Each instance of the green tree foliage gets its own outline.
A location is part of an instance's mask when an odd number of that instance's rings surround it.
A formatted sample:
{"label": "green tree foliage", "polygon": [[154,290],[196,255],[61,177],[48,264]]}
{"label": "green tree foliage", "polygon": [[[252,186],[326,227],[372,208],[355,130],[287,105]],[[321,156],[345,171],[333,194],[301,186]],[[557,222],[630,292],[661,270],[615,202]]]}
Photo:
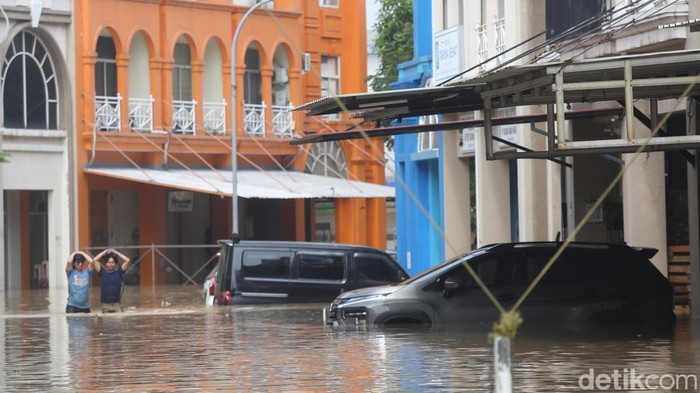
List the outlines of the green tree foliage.
{"label": "green tree foliage", "polygon": [[1,152],[0,153],[0,163],[5,163],[9,162],[8,158],[10,155],[9,153]]}
{"label": "green tree foliage", "polygon": [[376,32],[375,49],[380,57],[380,64],[376,74],[368,76],[367,80],[374,91],[390,90],[389,83],[397,80],[398,75],[397,64],[413,59],[413,12],[411,0],[373,0],[381,2],[381,6],[374,25]]}

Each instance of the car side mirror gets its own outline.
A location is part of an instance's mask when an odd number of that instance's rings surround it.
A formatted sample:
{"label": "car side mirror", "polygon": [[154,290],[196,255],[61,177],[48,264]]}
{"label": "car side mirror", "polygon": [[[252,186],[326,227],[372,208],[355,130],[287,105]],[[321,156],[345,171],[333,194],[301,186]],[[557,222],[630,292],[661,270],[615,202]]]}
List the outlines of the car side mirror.
{"label": "car side mirror", "polygon": [[464,283],[462,279],[455,277],[449,277],[445,279],[443,286],[443,297],[448,298],[452,296],[453,292],[463,287]]}

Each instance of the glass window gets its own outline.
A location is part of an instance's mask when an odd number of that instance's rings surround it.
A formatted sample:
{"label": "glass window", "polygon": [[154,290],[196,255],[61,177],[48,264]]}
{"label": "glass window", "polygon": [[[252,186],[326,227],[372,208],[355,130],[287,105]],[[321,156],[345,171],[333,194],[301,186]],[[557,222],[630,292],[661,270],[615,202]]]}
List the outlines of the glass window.
{"label": "glass window", "polygon": [[344,254],[310,253],[298,253],[297,257],[299,265],[299,270],[298,277],[301,279],[308,279],[329,280],[340,281],[344,279],[345,275],[345,271]]}
{"label": "glass window", "polygon": [[[339,70],[340,64],[338,56],[321,55],[321,96],[323,97],[334,96],[340,93],[340,72]],[[327,120],[337,120],[340,118],[338,114],[329,114],[322,117]]]}
{"label": "glass window", "polygon": [[262,104],[262,81],[260,69],[260,59],[258,51],[256,47],[252,46],[247,49],[245,56],[245,63],[246,67],[244,77],[244,100],[245,104],[254,104],[258,105]]}
{"label": "glass window", "polygon": [[191,59],[189,44],[183,43],[178,43],[175,48],[174,55],[173,78],[173,100],[192,101],[192,82]]}
{"label": "glass window", "polygon": [[288,253],[284,252],[264,251],[244,251],[242,261],[242,274],[243,278],[264,278],[287,279],[289,276],[289,271],[290,259]]}
{"label": "glass window", "polygon": [[339,0],[319,0],[319,3],[321,7],[338,8],[339,6]]}
{"label": "glass window", "polygon": [[7,50],[2,77],[2,91],[4,118],[4,124],[6,128],[54,129],[58,128],[58,93],[53,63],[50,55],[46,50],[41,40],[29,32],[23,31],[14,37]]}
{"label": "glass window", "polygon": [[354,256],[359,279],[359,286],[365,286],[378,285],[388,283],[393,283],[401,281],[405,278],[392,262],[385,257],[366,253],[356,253]]}
{"label": "glass window", "polygon": [[340,178],[347,178],[348,174],[347,165],[341,148],[337,141],[328,141],[326,142],[314,143],[309,153],[306,164],[306,173],[310,173],[324,176]]}
{"label": "glass window", "polygon": [[97,57],[95,65],[95,94],[98,96],[106,96],[113,97],[117,95],[117,81],[116,52],[114,42],[111,37],[98,37],[97,48]]}

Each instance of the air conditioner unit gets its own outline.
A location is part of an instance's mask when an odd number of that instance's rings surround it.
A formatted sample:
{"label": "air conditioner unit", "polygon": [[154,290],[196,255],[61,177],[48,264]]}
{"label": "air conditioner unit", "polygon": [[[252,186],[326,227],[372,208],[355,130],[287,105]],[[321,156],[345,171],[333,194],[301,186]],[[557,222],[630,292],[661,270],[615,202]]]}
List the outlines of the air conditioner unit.
{"label": "air conditioner unit", "polygon": [[302,73],[305,73],[311,70],[311,54],[309,53],[303,53],[302,58]]}

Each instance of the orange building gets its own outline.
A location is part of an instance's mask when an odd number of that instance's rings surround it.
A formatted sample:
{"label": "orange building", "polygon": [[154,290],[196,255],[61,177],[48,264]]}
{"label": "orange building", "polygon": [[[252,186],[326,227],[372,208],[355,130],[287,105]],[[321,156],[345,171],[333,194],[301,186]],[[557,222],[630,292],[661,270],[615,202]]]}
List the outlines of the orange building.
{"label": "orange building", "polygon": [[[258,1],[248,0],[172,0],[92,0],[74,2],[77,115],[77,223],[79,247],[119,247],[131,257],[143,257],[150,245],[199,245],[230,237],[232,228],[231,129],[236,129],[239,234],[242,239],[275,240],[318,240],[386,247],[385,199],[393,190],[383,185],[382,141],[334,143],[292,147],[288,142],[299,135],[345,129],[351,126],[349,118],[327,118],[319,121],[288,109],[328,94],[366,91],[366,34],[364,1],[332,0],[275,0],[254,10],[244,22],[235,48],[231,48],[234,34],[244,16]],[[182,247],[154,253],[139,263],[141,284],[182,282],[183,274],[194,275],[213,250]],[[236,85],[235,104],[230,86]],[[237,124],[232,128],[233,110]]]}

